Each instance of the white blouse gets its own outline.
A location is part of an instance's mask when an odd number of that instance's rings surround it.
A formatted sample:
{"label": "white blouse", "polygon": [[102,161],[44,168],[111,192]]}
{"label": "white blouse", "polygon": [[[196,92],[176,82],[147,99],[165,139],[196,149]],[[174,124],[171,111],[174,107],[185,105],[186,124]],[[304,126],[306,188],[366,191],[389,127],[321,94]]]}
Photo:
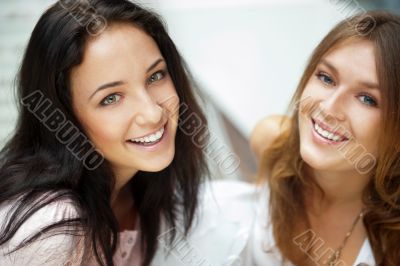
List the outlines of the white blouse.
{"label": "white blouse", "polygon": [[256,213],[256,200],[255,187],[248,183],[236,181],[214,181],[204,186],[200,195],[200,204],[194,224],[187,238],[185,239],[178,228],[178,235],[171,248],[166,245],[163,235],[168,235],[168,230],[161,236],[159,249],[153,261],[152,266],[218,266],[243,265],[241,255],[246,245]]}
{"label": "white blouse", "polygon": [[[269,213],[267,203],[269,199],[269,190],[267,186],[259,188],[257,194],[258,194],[257,215],[253,225],[251,235],[245,249],[242,254],[243,261],[243,265],[261,266],[272,265],[293,266],[290,262],[283,263],[282,257],[278,249],[275,245],[273,234],[272,225],[268,219]],[[374,266],[376,265],[368,238],[366,239],[362,246],[353,266]]]}
{"label": "white blouse", "polygon": [[[43,235],[37,240],[25,247],[8,255],[7,253],[16,247],[26,239],[40,232],[45,227],[66,218],[72,218],[77,217],[77,212],[72,203],[67,200],[59,200],[48,205],[40,209],[36,212],[24,222],[15,234],[10,241],[0,247],[0,265],[5,266],[18,265],[30,265],[34,266],[45,265],[79,265],[81,259],[79,249],[83,250],[83,243],[80,238],[65,234],[59,234],[51,236]],[[0,206],[0,224],[3,228],[5,223],[10,218],[5,216],[16,201],[4,203]]]}
{"label": "white blouse", "polygon": [[[292,264],[283,264],[279,251],[275,248],[271,225],[268,221],[268,211],[267,206],[268,192],[266,188],[261,189],[248,183],[236,181],[214,181],[205,184],[202,188],[199,197],[199,207],[192,228],[187,237],[184,237],[181,224],[174,228],[168,228],[164,225],[158,238],[159,246],[150,266],[272,266],[281,265],[288,266]],[[10,255],[5,255],[6,251],[20,243],[25,237],[30,236],[45,226],[66,218],[77,217],[77,212],[73,204],[67,201],[60,201],[51,204],[39,210],[23,224],[9,243],[0,247],[0,266],[23,265],[36,266],[49,265],[97,265],[93,263],[82,262],[84,249],[82,239],[68,235],[60,235],[45,237]],[[127,265],[138,266],[140,258],[139,231],[123,231],[120,235],[117,251],[113,258],[115,266],[123,266]],[[354,266],[362,263],[373,266],[375,263],[369,241],[366,240],[359,253]],[[11,205],[1,205],[0,210],[0,223],[3,224],[6,219],[5,214]],[[168,237],[172,232],[176,233],[175,241],[169,246]]]}
{"label": "white blouse", "polygon": [[[192,228],[187,237],[184,237],[182,227],[168,228],[164,225],[158,240],[159,247],[151,264],[153,266],[199,266],[240,265],[240,255],[246,244],[255,216],[255,200],[254,187],[244,182],[228,181],[216,181],[203,185],[199,198],[199,207]],[[49,237],[45,236],[16,252],[6,256],[6,252],[21,243],[26,237],[34,235],[46,226],[67,218],[77,217],[78,213],[71,201],[62,200],[52,203],[42,208],[32,215],[19,229],[10,241],[4,245],[0,246],[0,266],[23,265],[35,266],[52,265],[98,265],[93,261],[82,261],[84,253],[83,238],[62,234]],[[125,231],[119,234],[120,239],[113,259],[115,266],[139,266],[140,256],[139,231]],[[12,205],[11,203],[0,205],[0,224],[4,226],[6,219],[5,215]],[[175,240],[169,246],[168,237],[174,230],[176,234]]]}

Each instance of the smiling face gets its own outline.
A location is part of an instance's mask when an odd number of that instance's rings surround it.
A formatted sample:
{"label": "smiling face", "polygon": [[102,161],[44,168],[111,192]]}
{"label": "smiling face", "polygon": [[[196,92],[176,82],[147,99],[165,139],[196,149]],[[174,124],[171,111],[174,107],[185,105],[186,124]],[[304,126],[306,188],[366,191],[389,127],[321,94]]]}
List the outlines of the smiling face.
{"label": "smiling face", "polygon": [[88,137],[110,163],[114,171],[125,176],[131,176],[140,170],[152,172],[159,171],[167,167],[172,161],[175,151],[175,137],[177,128],[179,99],[172,81],[168,73],[167,66],[154,40],[143,31],[129,24],[112,24],[100,35],[93,39],[89,39],[85,47],[83,62],[71,71],[71,89],[74,112],[86,131]]}
{"label": "smiling face", "polygon": [[[381,123],[381,111],[380,107],[381,99],[375,63],[374,47],[372,43],[365,40],[352,39],[344,42],[325,55],[320,61],[305,87],[300,100],[299,118],[300,152],[303,159],[306,163],[316,170],[343,171],[354,171],[357,161],[365,156],[377,158],[379,128]],[[358,151],[352,155],[351,150]]]}

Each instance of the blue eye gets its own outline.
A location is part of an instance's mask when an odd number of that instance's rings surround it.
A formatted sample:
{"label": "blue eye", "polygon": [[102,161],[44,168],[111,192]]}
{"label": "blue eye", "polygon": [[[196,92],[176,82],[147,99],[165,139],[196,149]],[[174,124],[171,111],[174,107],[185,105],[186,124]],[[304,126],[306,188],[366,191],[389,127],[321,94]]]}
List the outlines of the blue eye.
{"label": "blue eye", "polygon": [[148,83],[152,83],[160,80],[164,78],[165,76],[165,71],[159,71],[151,75],[148,81]]}
{"label": "blue eye", "polygon": [[332,86],[336,85],[334,81],[328,74],[321,72],[320,72],[315,76],[317,76],[319,80],[321,80],[324,84],[329,85],[334,85]]}
{"label": "blue eye", "polygon": [[120,100],[121,96],[117,94],[113,94],[109,95],[102,100],[100,104],[103,106],[111,105],[116,103]]}
{"label": "blue eye", "polygon": [[366,95],[362,95],[360,96],[359,97],[359,98],[363,104],[365,104],[369,106],[377,106],[377,102],[375,101],[373,97]]}

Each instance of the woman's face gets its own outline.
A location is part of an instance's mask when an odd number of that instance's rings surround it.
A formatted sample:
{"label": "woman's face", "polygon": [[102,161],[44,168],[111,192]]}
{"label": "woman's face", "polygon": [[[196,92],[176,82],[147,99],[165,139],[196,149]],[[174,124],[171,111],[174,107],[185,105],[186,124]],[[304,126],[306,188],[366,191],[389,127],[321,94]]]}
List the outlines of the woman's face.
{"label": "woman's face", "polygon": [[381,119],[381,99],[375,63],[374,46],[370,41],[354,39],[346,41],[325,55],[319,63],[304,89],[300,101],[299,118],[300,150],[303,160],[314,169],[322,170],[339,171],[359,170],[361,174],[366,164],[377,158],[378,140],[378,135]]}
{"label": "woman's face", "polygon": [[172,81],[168,73],[167,65],[154,40],[140,29],[128,24],[112,24],[100,35],[88,41],[85,47],[83,62],[71,71],[71,84],[73,107],[76,114],[96,148],[100,150],[116,172],[131,175],[140,170],[152,172],[162,170],[170,164],[174,156],[175,137],[177,128],[179,99]]}

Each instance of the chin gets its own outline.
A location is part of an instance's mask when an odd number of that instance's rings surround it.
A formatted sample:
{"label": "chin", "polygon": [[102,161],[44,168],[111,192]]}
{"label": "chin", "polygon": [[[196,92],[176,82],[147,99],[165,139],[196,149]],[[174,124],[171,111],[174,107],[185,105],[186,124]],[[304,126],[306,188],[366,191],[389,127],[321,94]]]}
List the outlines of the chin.
{"label": "chin", "polygon": [[172,162],[173,160],[173,156],[167,157],[166,155],[165,157],[158,159],[151,160],[147,161],[142,167],[139,168],[143,171],[150,172],[159,172],[163,170],[169,166]]}
{"label": "chin", "polygon": [[323,156],[318,156],[318,155],[314,150],[313,152],[310,148],[304,147],[300,147],[300,155],[304,162],[308,165],[313,169],[320,170],[324,170],[328,168],[329,168],[326,158],[323,158]]}
{"label": "chin", "polygon": [[142,171],[156,173],[156,172],[160,172],[168,167],[171,164],[163,164],[161,165],[156,166],[152,165],[154,166],[145,167],[145,169],[142,169]]}
{"label": "chin", "polygon": [[300,154],[303,160],[311,169],[321,171],[348,171],[354,169],[352,165],[347,161],[343,158],[337,157],[335,155],[329,156],[318,156],[318,154],[312,152],[312,151],[304,149],[300,149]]}

